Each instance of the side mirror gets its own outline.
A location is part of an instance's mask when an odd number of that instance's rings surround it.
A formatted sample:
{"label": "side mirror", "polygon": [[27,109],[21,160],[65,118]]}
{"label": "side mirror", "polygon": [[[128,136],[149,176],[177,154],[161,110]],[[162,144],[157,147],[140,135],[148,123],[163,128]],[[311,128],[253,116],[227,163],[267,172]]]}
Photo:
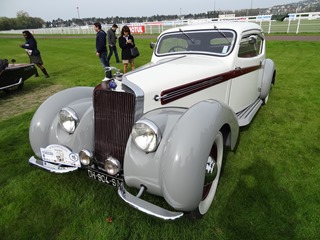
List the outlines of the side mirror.
{"label": "side mirror", "polygon": [[154,49],[154,48],[156,44],[157,43],[151,42],[150,43],[150,48],[153,49]]}
{"label": "side mirror", "polygon": [[257,36],[253,36],[253,35],[249,37],[249,43],[253,45],[254,44],[255,44],[257,40]]}

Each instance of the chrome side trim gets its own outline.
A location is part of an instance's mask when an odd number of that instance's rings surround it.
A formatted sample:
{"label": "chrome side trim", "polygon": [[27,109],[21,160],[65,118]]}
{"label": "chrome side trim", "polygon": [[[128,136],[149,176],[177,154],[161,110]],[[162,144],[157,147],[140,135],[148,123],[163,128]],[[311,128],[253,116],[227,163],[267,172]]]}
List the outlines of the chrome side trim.
{"label": "chrome side trim", "polygon": [[160,218],[164,220],[174,220],[179,218],[183,216],[184,212],[175,212],[164,209],[146,201],[135,196],[126,191],[122,182],[118,189],[118,194],[121,198],[123,200],[131,206],[145,213],[155,217]]}
{"label": "chrome side trim", "polygon": [[51,172],[58,173],[65,173],[77,170],[79,168],[77,167],[67,166],[63,165],[55,164],[43,161],[44,160],[36,159],[36,158],[32,156],[29,160],[29,163],[35,166]]}
{"label": "chrome side trim", "polygon": [[1,88],[0,89],[1,90],[16,86],[20,85],[23,81],[22,77],[20,78],[18,83],[16,83],[9,85],[6,86]]}

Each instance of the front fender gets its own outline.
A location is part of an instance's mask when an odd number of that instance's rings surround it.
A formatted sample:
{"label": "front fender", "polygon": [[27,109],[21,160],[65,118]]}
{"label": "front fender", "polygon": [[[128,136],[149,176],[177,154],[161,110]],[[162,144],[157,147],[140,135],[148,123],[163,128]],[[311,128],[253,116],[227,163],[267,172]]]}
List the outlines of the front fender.
{"label": "front fender", "polygon": [[[31,146],[35,154],[40,158],[40,148],[44,148],[51,144],[60,144],[69,147],[72,151],[77,152],[84,148],[93,149],[94,126],[93,119],[93,108],[92,101],[93,87],[76,87],[61,91],[49,97],[46,101],[42,103],[35,113],[31,121],[29,131],[29,138]],[[59,119],[58,114],[62,108],[67,106],[72,108],[77,114],[80,120],[78,127],[73,134],[68,134],[62,129],[58,123]]]}
{"label": "front fender", "polygon": [[195,209],[201,200],[205,169],[210,150],[212,146],[214,138],[219,130],[227,124],[230,130],[230,136],[231,148],[233,148],[237,140],[239,129],[236,117],[233,111],[225,104],[212,100],[207,100],[199,103],[186,110],[177,109],[168,110],[160,117],[156,114],[148,113],[142,118],[146,117],[158,125],[163,134],[162,140],[156,152],[147,154],[138,149],[130,138],[126,150],[124,165],[124,174],[127,185],[138,188],[142,185],[147,186],[147,191],[157,195],[163,196],[168,203],[177,210],[188,211]]}
{"label": "front fender", "polygon": [[214,139],[218,132],[225,124],[229,125],[231,132],[231,144],[233,147],[238,136],[239,129],[236,117],[233,111],[226,105],[216,101],[210,100],[198,103],[188,110],[179,120],[167,140],[166,150],[163,155],[161,166],[162,176],[161,186],[164,197],[169,204],[177,210],[188,211],[196,209],[202,197],[205,171],[208,158]]}

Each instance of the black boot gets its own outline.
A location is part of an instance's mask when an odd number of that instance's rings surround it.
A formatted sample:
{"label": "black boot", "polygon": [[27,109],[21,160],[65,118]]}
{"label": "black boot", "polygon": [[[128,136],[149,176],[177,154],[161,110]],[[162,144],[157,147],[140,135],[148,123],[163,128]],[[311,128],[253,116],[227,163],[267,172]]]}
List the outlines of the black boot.
{"label": "black boot", "polygon": [[34,77],[39,77],[39,75],[37,71],[34,75]]}
{"label": "black boot", "polygon": [[44,73],[45,77],[45,78],[49,78],[49,76],[45,68],[44,68],[40,70]]}

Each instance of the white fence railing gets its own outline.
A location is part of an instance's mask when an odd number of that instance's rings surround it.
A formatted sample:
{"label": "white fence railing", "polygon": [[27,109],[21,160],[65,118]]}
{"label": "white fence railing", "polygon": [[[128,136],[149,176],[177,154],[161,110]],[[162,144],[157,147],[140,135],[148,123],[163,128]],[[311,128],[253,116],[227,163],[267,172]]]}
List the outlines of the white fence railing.
{"label": "white fence railing", "polygon": [[[265,33],[305,33],[316,32],[320,33],[320,12],[313,12],[311,13],[299,13],[289,14],[289,18],[286,18],[285,21],[279,21],[271,20],[271,15],[256,16],[236,17],[228,17],[212,19],[196,19],[180,20],[156,22],[136,23],[130,23],[126,24],[130,27],[133,34],[158,34],[167,29],[178,26],[205,23],[213,23],[219,21],[248,21],[255,22],[261,26]],[[96,34],[92,26],[86,26],[63,27],[53,28],[29,29],[33,34],[47,34],[56,35],[60,34],[65,35],[87,35]],[[21,34],[22,30],[11,30],[9,31],[0,31],[0,34]],[[120,34],[121,29],[124,24],[118,24],[117,34]],[[104,25],[101,27],[105,30],[109,29],[112,25]]]}

